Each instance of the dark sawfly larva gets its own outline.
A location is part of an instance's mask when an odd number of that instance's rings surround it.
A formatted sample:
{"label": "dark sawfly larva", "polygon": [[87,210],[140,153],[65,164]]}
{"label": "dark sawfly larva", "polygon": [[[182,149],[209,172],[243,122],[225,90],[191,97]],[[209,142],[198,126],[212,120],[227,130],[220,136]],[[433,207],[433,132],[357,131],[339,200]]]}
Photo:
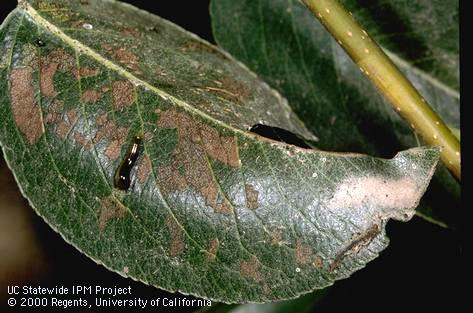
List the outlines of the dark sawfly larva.
{"label": "dark sawfly larva", "polygon": [[138,135],[133,137],[133,140],[129,147],[124,159],[120,166],[117,170],[115,175],[114,182],[115,188],[120,190],[127,191],[130,186],[130,173],[139,155],[140,151],[140,146],[142,141],[142,137]]}

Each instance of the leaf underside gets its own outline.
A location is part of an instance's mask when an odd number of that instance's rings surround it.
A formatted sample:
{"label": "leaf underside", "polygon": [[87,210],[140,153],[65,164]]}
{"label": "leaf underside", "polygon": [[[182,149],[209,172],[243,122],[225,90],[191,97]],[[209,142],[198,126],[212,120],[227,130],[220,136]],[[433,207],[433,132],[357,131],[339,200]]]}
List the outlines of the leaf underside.
{"label": "leaf underside", "polygon": [[[285,100],[227,54],[164,20],[117,1],[22,1],[2,25],[0,32],[0,142],[6,158],[24,195],[39,214],[70,243],[97,262],[122,275],[171,291],[178,291],[229,303],[264,302],[293,298],[313,290],[323,288],[363,267],[388,245],[384,228],[388,219],[409,220],[433,173],[438,159],[438,149],[426,147],[403,151],[390,160],[355,154],[332,153],[305,149],[272,141],[246,131],[252,125],[260,123],[287,129],[308,139],[315,139],[290,109]],[[135,136],[142,137],[136,161],[130,172],[131,187],[126,191],[114,188],[114,176],[123,165]]]}
{"label": "leaf underside", "polygon": [[[310,130],[319,137],[317,148],[334,151],[354,151],[384,157],[390,156],[397,151],[420,145],[421,140],[410,126],[398,115],[317,19],[299,0],[284,0],[211,0],[211,11],[214,35],[218,44],[244,63],[288,99],[292,108]],[[460,98],[458,90],[458,0],[432,2],[428,0],[379,0],[373,1],[343,0],[343,4],[352,12],[353,16],[386,50],[390,57],[448,125],[458,128],[460,124]],[[442,164],[438,169],[426,194],[417,209],[419,216],[440,225],[455,225],[453,214],[460,206],[460,185]]]}

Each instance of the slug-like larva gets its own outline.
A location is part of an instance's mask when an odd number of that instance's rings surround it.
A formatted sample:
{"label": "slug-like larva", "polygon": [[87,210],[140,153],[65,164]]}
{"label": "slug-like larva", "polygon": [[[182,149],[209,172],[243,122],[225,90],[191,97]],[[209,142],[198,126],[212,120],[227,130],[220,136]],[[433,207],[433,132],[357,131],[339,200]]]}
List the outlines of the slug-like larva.
{"label": "slug-like larva", "polygon": [[120,190],[127,191],[130,186],[130,173],[139,155],[139,151],[142,139],[142,136],[135,136],[132,142],[129,147],[125,158],[120,166],[116,172],[114,182],[115,188]]}

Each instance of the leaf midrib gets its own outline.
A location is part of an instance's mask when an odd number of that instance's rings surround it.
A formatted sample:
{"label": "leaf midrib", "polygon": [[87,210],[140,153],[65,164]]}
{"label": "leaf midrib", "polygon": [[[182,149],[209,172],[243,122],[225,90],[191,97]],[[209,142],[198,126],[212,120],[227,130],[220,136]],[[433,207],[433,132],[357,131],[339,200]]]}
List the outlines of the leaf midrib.
{"label": "leaf midrib", "polygon": [[[40,13],[24,0],[20,0],[19,8],[23,11],[40,26],[51,32],[74,50],[90,57],[99,63],[125,77],[136,87],[142,86],[153,92],[165,100],[171,101],[175,106],[179,107],[192,114],[197,115],[221,127],[225,127],[235,133],[250,139],[260,142],[266,142],[273,146],[275,145],[279,148],[290,146],[303,153],[330,155],[333,156],[341,155],[345,156],[359,156],[363,154],[355,153],[348,153],[318,150],[312,149],[307,149],[273,140],[235,127],[219,120],[193,107],[193,106],[137,77],[119,65],[101,55],[93,49],[74,39],[65,33],[58,27],[42,17]],[[164,19],[161,20],[185,32],[189,35],[207,45],[210,44],[197,36]],[[232,57],[224,51],[220,51],[226,55],[234,62],[256,77],[257,75],[251,71],[243,64]],[[132,9],[149,14],[149,13],[133,6],[123,3],[123,4]],[[271,92],[279,97],[283,97],[276,91],[268,86]],[[117,3],[112,0],[107,0],[108,2]]]}
{"label": "leaf midrib", "polygon": [[[123,276],[119,269],[112,268],[101,260],[83,250],[67,237],[53,224],[48,222],[46,218],[39,211],[35,209],[35,212],[39,215],[67,242],[86,255],[95,262],[105,267],[110,270],[119,274],[124,277],[128,277],[142,282],[149,285],[149,281],[141,277],[139,278],[133,275]],[[50,145],[47,137],[43,137],[48,148],[48,154],[56,173],[60,176],[60,181],[69,189],[77,188],[76,184],[71,184],[68,178],[63,175],[57,166],[55,161],[51,154]],[[115,193],[112,191],[111,195],[119,205],[123,206],[129,213],[146,235],[157,244],[157,246],[163,249],[161,244],[155,240],[147,230],[137,218]],[[167,203],[165,199],[161,197],[168,210],[185,234],[197,248],[204,249],[189,233],[176,216],[174,212]],[[35,204],[30,201],[23,190],[15,172],[14,174],[15,180],[16,180],[21,192],[28,201],[31,207],[36,208]],[[92,208],[87,203],[80,194],[76,194],[79,200],[88,210],[92,212]],[[231,268],[225,263],[220,261],[218,255],[215,259],[219,260],[224,269],[234,273],[238,273],[237,271]],[[184,294],[190,294],[178,289],[168,289],[161,287],[161,288],[170,292],[178,291]],[[33,16],[23,13],[21,22],[19,24],[18,28],[20,28],[26,15],[33,18]],[[100,173],[106,184],[110,187],[104,175],[103,170],[101,170]],[[263,265],[271,270],[275,270],[284,274],[281,270],[269,267],[261,263]],[[38,27],[42,26],[51,31],[53,31],[43,24],[37,23]],[[78,52],[75,48],[76,60],[78,57]],[[25,144],[21,141],[25,151],[27,150]],[[16,129],[18,137],[22,138],[17,129]],[[12,168],[7,159],[7,164],[10,169]],[[3,27],[9,23],[4,23],[0,26]],[[11,60],[9,63],[11,66]],[[191,268],[192,266],[188,263]]]}
{"label": "leaf midrib", "polygon": [[[61,29],[47,20],[28,3],[24,3],[20,8],[39,25],[57,36],[76,51],[80,51],[80,53],[89,56],[99,63],[108,68],[117,72],[125,77],[137,87],[142,86],[152,91],[165,100],[170,100],[175,105],[195,115],[198,115],[219,125],[227,128],[232,131],[251,138],[255,137],[247,132],[225,123],[197,109],[176,97],[164,91],[137,77],[112,61],[107,59],[86,45],[64,33]],[[195,36],[198,40],[203,41],[199,37]]]}
{"label": "leaf midrib", "polygon": [[[180,106],[184,109],[213,121],[232,130],[243,134],[249,137],[254,137],[243,131],[217,120],[194,108],[186,103],[138,78],[121,67],[103,57],[87,46],[70,37],[53,24],[52,24],[45,19],[33,8],[27,2],[26,5],[22,10],[35,21],[37,25],[43,27],[56,35],[62,40],[73,48],[76,53],[80,52],[91,57],[108,68],[116,71],[124,76],[137,86],[142,85],[157,93],[161,97],[171,100],[175,105]],[[199,248],[204,249],[188,232],[183,226],[173,211],[167,203],[165,199],[161,197],[172,216],[189,239]],[[272,268],[263,263],[258,259],[259,263],[264,267],[281,273],[287,275],[279,269]],[[121,205],[130,211],[128,207],[123,204],[120,199],[115,196],[112,191],[113,198]],[[225,262],[220,262],[227,271],[234,272],[236,271],[226,266]],[[251,255],[255,255],[250,252],[243,246],[243,248]],[[63,175],[57,170],[58,174]],[[243,244],[241,240],[238,241]],[[137,223],[141,226],[140,222]],[[218,256],[215,257],[219,260]],[[136,217],[132,214],[134,218]]]}

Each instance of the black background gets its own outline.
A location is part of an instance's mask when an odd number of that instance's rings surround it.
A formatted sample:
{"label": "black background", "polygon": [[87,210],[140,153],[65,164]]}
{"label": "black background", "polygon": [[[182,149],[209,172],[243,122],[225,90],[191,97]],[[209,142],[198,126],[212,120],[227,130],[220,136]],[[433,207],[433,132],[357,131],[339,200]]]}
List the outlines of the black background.
{"label": "black background", "polygon": [[[459,282],[464,280],[462,261],[462,239],[459,229],[443,229],[415,217],[412,221],[405,223],[390,221],[387,227],[388,234],[391,239],[391,244],[380,256],[350,278],[336,283],[325,298],[313,308],[313,312],[337,312],[349,309],[355,312],[368,311],[400,310],[409,312],[413,310],[422,310],[455,312],[460,310],[460,289],[468,286],[461,287]],[[35,284],[55,286],[60,285],[70,286],[78,284],[92,285],[99,284],[106,286],[133,286],[133,295],[149,299],[165,295],[162,291],[121,277],[96,264],[66,243],[37,216],[31,212],[35,233],[45,251],[51,269],[46,277],[31,277],[29,281]],[[208,40],[214,42],[211,33],[210,19],[208,11],[208,0],[192,1],[165,1],[126,1],[174,22]],[[16,1],[0,1],[0,21],[16,6]],[[460,219],[461,212],[453,212]],[[7,286],[0,286],[3,290]],[[0,311],[4,304],[0,305]]]}

